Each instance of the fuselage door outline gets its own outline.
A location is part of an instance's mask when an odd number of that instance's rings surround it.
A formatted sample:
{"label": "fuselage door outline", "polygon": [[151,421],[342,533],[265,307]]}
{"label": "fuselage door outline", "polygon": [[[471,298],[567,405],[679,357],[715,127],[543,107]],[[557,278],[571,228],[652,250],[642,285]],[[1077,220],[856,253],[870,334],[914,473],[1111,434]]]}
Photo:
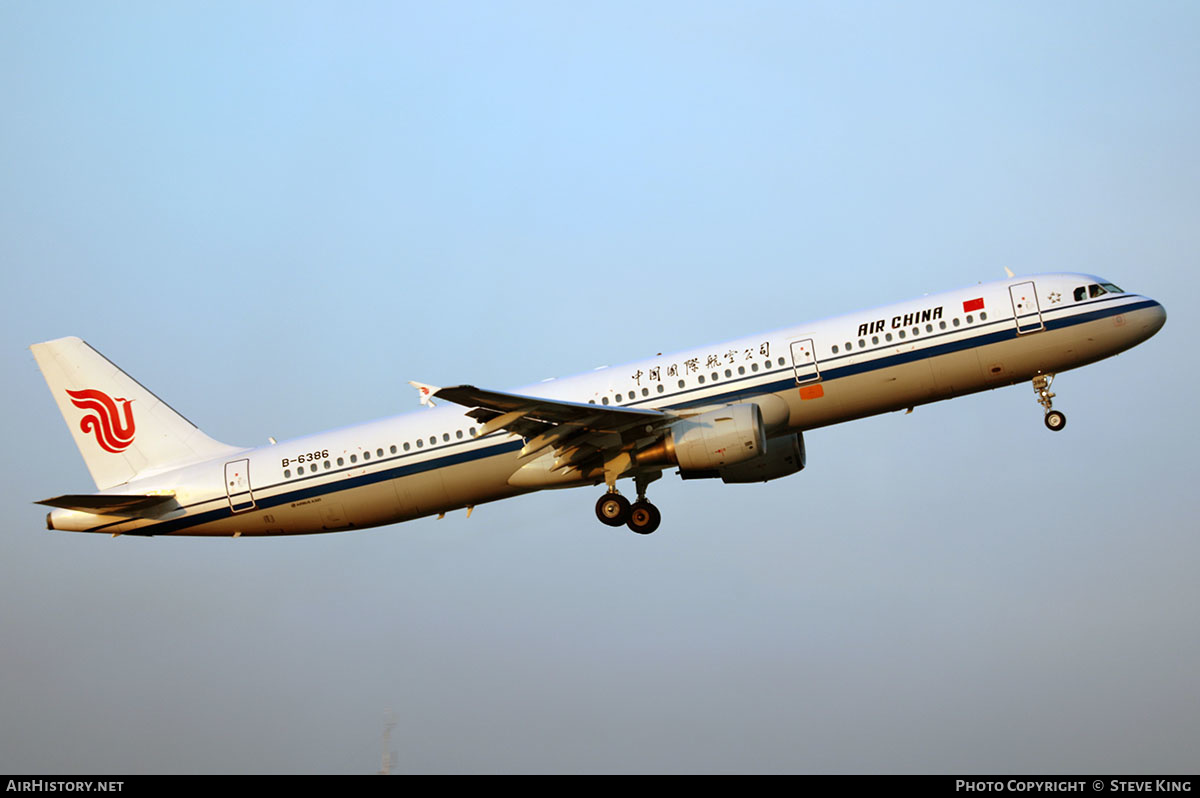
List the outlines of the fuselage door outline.
{"label": "fuselage door outline", "polygon": [[790,342],[791,353],[797,385],[818,381],[821,377],[816,357],[814,344],[812,338],[796,339]]}
{"label": "fuselage door outline", "polygon": [[249,459],[243,459],[226,463],[224,467],[225,485],[230,506],[232,512],[237,513],[252,509],[256,506],[252,493],[249,477]]}
{"label": "fuselage door outline", "polygon": [[1044,326],[1036,293],[1035,284],[1031,281],[1014,284],[1008,288],[1014,313],[1014,319],[1018,334],[1026,334],[1043,330]]}

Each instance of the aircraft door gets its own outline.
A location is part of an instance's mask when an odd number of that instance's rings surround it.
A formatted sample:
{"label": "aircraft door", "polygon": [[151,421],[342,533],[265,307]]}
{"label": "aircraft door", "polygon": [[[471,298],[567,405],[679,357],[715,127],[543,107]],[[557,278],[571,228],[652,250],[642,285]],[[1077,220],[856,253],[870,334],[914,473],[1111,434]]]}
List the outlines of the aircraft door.
{"label": "aircraft door", "polygon": [[249,476],[249,459],[243,459],[226,463],[224,467],[225,483],[231,510],[235,513],[244,511],[254,508],[255,502],[252,494]]}
{"label": "aircraft door", "polygon": [[1014,317],[1018,334],[1032,333],[1044,329],[1034,283],[1030,280],[1010,286],[1009,291],[1014,313]]}
{"label": "aircraft door", "polygon": [[797,384],[801,384],[816,381],[821,378],[816,358],[814,345],[812,339],[800,339],[791,342],[790,347]]}

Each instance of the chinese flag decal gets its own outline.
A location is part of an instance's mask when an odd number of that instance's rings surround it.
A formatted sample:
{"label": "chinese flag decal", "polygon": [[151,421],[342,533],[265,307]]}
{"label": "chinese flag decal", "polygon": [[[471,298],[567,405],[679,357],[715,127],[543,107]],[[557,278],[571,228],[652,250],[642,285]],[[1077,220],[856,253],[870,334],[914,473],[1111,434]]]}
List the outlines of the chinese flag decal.
{"label": "chinese flag decal", "polygon": [[983,298],[975,298],[977,299],[968,300],[963,302],[963,312],[968,312],[982,310],[984,309],[984,302]]}

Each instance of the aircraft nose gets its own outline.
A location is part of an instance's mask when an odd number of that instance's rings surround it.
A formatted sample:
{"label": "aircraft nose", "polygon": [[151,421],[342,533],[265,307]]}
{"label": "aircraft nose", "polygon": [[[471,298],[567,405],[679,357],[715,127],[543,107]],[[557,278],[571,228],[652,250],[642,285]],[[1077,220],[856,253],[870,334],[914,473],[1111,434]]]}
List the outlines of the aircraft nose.
{"label": "aircraft nose", "polygon": [[1154,300],[1151,300],[1151,306],[1147,311],[1145,324],[1147,332],[1147,337],[1154,335],[1164,326],[1167,316],[1165,309],[1162,304]]}

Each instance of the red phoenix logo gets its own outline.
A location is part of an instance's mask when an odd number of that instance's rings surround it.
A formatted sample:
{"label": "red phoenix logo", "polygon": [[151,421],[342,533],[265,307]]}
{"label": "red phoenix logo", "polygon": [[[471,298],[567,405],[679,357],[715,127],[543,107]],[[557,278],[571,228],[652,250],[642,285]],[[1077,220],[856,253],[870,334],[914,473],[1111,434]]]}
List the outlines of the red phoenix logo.
{"label": "red phoenix logo", "polygon": [[[84,433],[93,433],[100,447],[111,453],[120,453],[130,446],[134,440],[135,426],[131,405],[133,400],[121,398],[114,399],[102,391],[95,390],[67,391],[73,404],[78,408],[90,412],[81,419],[80,428]],[[118,403],[122,403],[123,419],[119,416]]]}

